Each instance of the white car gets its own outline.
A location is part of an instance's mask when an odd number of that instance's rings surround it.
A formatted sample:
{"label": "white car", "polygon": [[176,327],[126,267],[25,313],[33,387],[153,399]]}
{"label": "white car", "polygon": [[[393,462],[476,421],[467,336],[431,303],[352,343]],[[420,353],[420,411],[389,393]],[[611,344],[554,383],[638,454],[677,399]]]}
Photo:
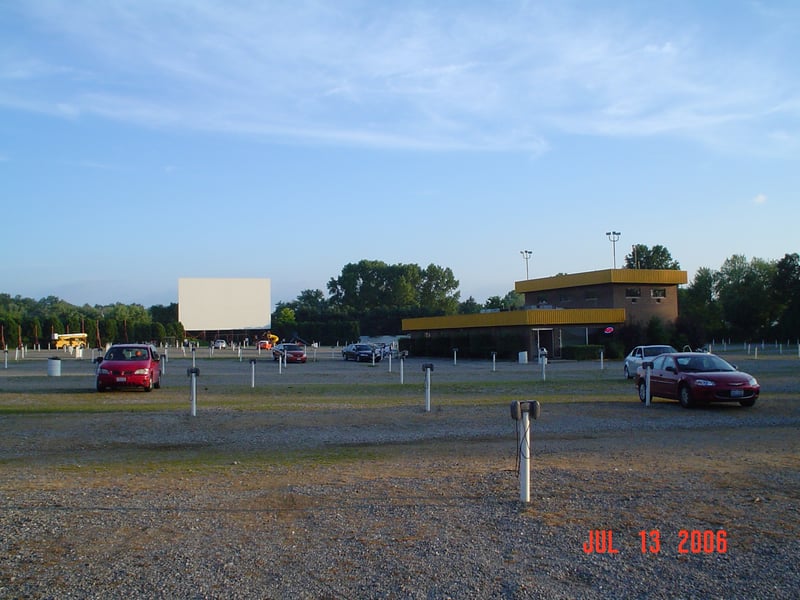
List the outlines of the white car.
{"label": "white car", "polygon": [[[227,342],[223,339],[218,339],[213,342],[213,348],[216,349],[225,349],[227,346]],[[635,368],[634,371],[635,373]]]}
{"label": "white car", "polygon": [[661,354],[668,353],[673,353],[678,352],[674,347],[667,345],[642,345],[634,348],[624,360],[624,376],[628,379],[633,378],[636,374],[644,359],[651,359]]}

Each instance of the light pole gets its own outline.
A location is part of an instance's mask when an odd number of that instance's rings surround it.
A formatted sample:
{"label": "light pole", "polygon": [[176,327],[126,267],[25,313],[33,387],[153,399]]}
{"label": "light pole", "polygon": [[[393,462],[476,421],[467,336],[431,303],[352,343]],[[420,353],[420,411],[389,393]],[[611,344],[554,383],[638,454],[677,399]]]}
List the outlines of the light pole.
{"label": "light pole", "polygon": [[612,244],[613,262],[613,268],[616,269],[616,243],[620,238],[621,233],[616,231],[610,231],[605,233],[607,234],[609,240]]}
{"label": "light pole", "polygon": [[528,250],[523,250],[519,252],[522,255],[525,262],[526,270],[526,280],[530,279],[529,278],[529,260],[532,255],[532,251]]}

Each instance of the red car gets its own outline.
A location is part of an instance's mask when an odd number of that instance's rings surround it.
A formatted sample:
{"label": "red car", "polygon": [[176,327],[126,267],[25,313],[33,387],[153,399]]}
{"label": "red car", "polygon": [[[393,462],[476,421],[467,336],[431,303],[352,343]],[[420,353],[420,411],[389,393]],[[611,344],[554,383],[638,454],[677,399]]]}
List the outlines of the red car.
{"label": "red car", "polygon": [[286,355],[286,362],[299,363],[306,363],[307,359],[305,348],[298,344],[282,343],[275,346],[273,350],[273,357],[275,361]]}
{"label": "red car", "polygon": [[677,399],[684,408],[690,408],[698,403],[723,402],[737,402],[743,406],[750,407],[754,405],[760,393],[760,386],[755,377],[740,371],[723,359],[713,354],[698,352],[684,352],[663,354],[640,366],[637,370],[635,380],[640,400],[644,403],[647,399],[646,384],[646,366],[651,363],[652,367],[650,378],[650,397]]}
{"label": "red car", "polygon": [[104,357],[97,359],[96,384],[98,392],[108,389],[140,387],[149,392],[154,388],[160,388],[161,369],[160,364],[160,356],[154,346],[147,344],[115,344],[110,347]]}

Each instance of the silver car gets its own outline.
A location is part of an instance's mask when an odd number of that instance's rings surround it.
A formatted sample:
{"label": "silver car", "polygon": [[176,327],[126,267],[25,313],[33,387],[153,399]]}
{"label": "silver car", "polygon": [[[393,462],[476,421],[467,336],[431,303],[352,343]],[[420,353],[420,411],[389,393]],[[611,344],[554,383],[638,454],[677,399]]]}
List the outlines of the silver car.
{"label": "silver car", "polygon": [[644,345],[635,347],[624,360],[624,376],[628,379],[633,378],[644,359],[651,359],[661,354],[668,353],[674,353],[678,351],[673,347],[668,345]]}

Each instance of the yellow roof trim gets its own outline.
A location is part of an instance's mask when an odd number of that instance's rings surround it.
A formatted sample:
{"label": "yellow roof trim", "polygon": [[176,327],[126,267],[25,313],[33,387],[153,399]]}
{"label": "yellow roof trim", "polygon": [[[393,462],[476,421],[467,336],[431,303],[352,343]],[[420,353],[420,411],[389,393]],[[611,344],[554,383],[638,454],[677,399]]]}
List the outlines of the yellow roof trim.
{"label": "yellow roof trim", "polygon": [[402,331],[499,327],[519,326],[554,325],[568,326],[573,325],[618,324],[624,323],[626,319],[625,308],[600,308],[598,309],[536,309],[435,317],[408,318],[402,320]]}
{"label": "yellow roof trim", "polygon": [[678,285],[688,283],[687,271],[673,270],[625,269],[609,269],[582,273],[568,274],[530,280],[515,281],[515,291],[519,293],[543,291],[595,285],[613,284]]}

